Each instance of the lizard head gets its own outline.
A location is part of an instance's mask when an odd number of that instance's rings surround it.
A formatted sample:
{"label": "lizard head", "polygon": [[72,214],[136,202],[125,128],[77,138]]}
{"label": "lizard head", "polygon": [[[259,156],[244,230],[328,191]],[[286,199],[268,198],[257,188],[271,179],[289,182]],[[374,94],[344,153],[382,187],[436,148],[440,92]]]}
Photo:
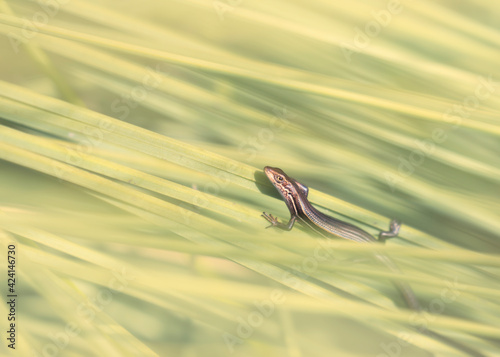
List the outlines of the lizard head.
{"label": "lizard head", "polygon": [[296,194],[296,187],[293,185],[294,179],[289,177],[285,172],[278,168],[275,168],[267,166],[263,168],[266,175],[270,181],[278,191],[286,202],[293,199],[292,195]]}

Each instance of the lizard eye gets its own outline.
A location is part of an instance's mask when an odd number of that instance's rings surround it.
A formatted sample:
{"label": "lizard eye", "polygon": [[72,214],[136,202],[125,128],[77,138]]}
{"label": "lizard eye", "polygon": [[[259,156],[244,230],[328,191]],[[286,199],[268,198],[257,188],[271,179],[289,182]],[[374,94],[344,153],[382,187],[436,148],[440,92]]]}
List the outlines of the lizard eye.
{"label": "lizard eye", "polygon": [[283,177],[282,176],[278,176],[276,177],[277,181],[282,182],[283,181]]}

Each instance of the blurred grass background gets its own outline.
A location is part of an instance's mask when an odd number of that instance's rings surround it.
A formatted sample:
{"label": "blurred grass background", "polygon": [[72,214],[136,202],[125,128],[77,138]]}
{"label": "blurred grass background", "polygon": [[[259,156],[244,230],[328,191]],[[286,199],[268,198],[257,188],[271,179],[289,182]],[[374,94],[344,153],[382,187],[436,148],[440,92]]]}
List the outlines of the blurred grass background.
{"label": "blurred grass background", "polygon": [[[462,356],[469,355],[416,332],[424,325],[490,356],[499,355],[499,257],[500,49],[499,7],[481,0],[460,2],[354,1],[346,5],[321,0],[252,2],[236,0],[204,1],[68,1],[0,0],[0,234],[4,258],[8,244],[15,243],[18,251],[18,344],[15,352],[1,344],[2,354],[25,356]],[[373,248],[341,241],[322,242],[300,227],[286,233],[269,230],[260,212],[270,212],[286,222],[290,213],[261,172],[264,165],[277,166],[311,188],[309,198],[320,210],[358,225],[375,235],[394,217],[403,221],[402,233],[383,248],[402,268],[404,275],[391,274],[369,259]],[[406,280],[412,285],[425,311],[418,316],[409,311],[388,278]],[[8,310],[2,306],[2,329],[6,328]],[[334,257],[322,258],[326,250],[334,251]]]}

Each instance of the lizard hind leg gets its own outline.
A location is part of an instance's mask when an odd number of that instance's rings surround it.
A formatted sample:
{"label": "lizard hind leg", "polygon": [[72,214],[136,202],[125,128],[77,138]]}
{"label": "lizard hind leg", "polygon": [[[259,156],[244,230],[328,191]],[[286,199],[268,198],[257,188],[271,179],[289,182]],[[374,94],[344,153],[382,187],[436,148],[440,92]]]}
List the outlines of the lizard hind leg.
{"label": "lizard hind leg", "polygon": [[380,232],[378,239],[380,243],[385,243],[386,239],[396,237],[398,234],[401,227],[401,222],[395,219],[393,219],[390,223],[389,230]]}

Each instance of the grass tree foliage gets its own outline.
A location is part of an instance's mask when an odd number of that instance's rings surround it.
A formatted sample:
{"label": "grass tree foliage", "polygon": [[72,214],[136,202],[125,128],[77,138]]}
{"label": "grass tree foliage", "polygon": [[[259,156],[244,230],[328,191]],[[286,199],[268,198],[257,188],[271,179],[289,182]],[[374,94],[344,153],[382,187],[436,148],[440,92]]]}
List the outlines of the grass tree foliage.
{"label": "grass tree foliage", "polygon": [[[500,239],[500,69],[499,6],[483,0],[451,1],[296,1],[190,0],[184,1],[0,0],[0,248],[5,259],[9,245],[16,246],[16,351],[1,343],[2,355],[33,356],[313,356],[465,356],[469,354],[423,333],[427,327],[489,356],[497,356],[500,349]],[[264,165],[277,166],[310,188],[309,199],[319,210],[359,226],[375,235],[394,217],[404,222],[399,236],[381,247],[318,238],[300,226],[287,233],[265,228],[262,210],[288,220],[288,210],[261,171]],[[419,313],[408,310],[390,280],[406,281],[412,286],[423,308]],[[391,273],[372,259],[374,248],[392,257],[404,273]],[[9,304],[1,304],[2,331],[9,330]],[[6,273],[0,287],[4,299],[8,293]]]}

